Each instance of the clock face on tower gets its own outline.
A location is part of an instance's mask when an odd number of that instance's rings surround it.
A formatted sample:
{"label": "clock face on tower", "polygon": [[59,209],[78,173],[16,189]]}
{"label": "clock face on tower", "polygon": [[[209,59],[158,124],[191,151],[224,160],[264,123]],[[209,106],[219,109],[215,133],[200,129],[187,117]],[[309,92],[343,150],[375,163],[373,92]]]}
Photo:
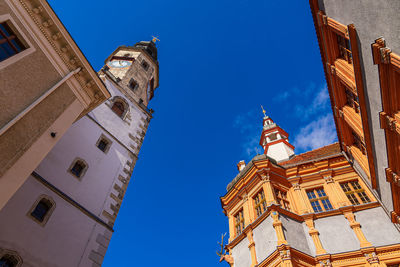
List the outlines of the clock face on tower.
{"label": "clock face on tower", "polygon": [[114,60],[108,63],[110,64],[107,64],[111,67],[118,68],[122,68],[130,66],[132,63],[131,61],[123,60]]}

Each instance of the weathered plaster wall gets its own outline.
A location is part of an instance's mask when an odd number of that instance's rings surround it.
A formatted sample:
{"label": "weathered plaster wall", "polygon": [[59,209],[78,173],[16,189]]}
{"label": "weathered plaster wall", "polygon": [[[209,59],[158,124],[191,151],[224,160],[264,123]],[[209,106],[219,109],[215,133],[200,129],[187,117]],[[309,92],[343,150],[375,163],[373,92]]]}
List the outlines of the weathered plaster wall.
{"label": "weathered plaster wall", "polygon": [[400,243],[400,234],[381,207],[360,211],[355,213],[356,219],[361,225],[361,228],[366,238],[370,242],[375,246],[380,246],[393,244]]}
{"label": "weathered plaster wall", "polygon": [[234,267],[249,267],[251,264],[251,258],[250,251],[248,247],[249,243],[247,238],[245,238],[235,246],[232,250],[232,255],[234,259]]}
{"label": "weathered plaster wall", "polygon": [[307,244],[310,250],[310,255],[312,256],[316,256],[316,249],[313,241],[310,235],[309,234],[309,229],[305,222],[303,222],[302,225],[303,230],[305,234],[305,240],[303,241],[307,242]]}
{"label": "weathered plaster wall", "polygon": [[375,154],[377,177],[379,184],[379,188],[382,201],[389,210],[393,210],[390,187],[385,178],[385,168],[388,168],[384,131],[380,129],[379,112],[382,111],[382,105],[379,81],[378,66],[373,64],[371,45],[374,41],[380,37],[384,37],[387,43],[394,53],[400,54],[400,44],[399,40],[400,32],[400,20],[398,14],[400,7],[400,1],[390,1],[382,0],[370,1],[354,0],[350,1],[342,0],[319,0],[320,8],[330,17],[345,25],[353,23],[357,30],[359,40],[359,44],[362,68],[365,78],[364,84],[365,88],[365,94],[367,101],[367,109],[370,116],[370,125],[372,132],[373,149]]}
{"label": "weathered plaster wall", "polygon": [[[67,267],[76,266],[92,266],[90,265],[80,265],[80,261],[90,236],[96,227],[95,221],[84,214],[78,209],[62,199],[52,191],[45,187],[34,178],[30,176],[25,183],[0,212],[0,247],[16,251],[22,258],[25,266],[63,266]],[[49,196],[55,201],[56,206],[45,226],[41,226],[30,218],[27,214],[37,199],[42,194]],[[101,228],[104,233],[105,229],[103,226],[96,226]]]}
{"label": "weathered plaster wall", "polygon": [[64,84],[57,89],[22,118],[17,123],[7,130],[4,134],[0,135],[0,176],[15,163],[16,160],[45,132],[59,117],[76,98],[72,92],[66,84]]}
{"label": "weathered plaster wall", "polygon": [[337,215],[318,219],[314,221],[315,225],[315,229],[319,230],[319,235],[321,242],[327,253],[338,253],[347,251],[358,250],[359,248],[359,242],[353,230],[351,229],[347,220],[343,215]]}
{"label": "weathered plaster wall", "polygon": [[253,239],[255,243],[255,247],[257,260],[260,263],[267,257],[276,249],[277,245],[277,238],[275,230],[272,225],[273,221],[271,217],[269,216],[262,222],[253,230]]}
{"label": "weathered plaster wall", "polygon": [[282,216],[281,214],[280,219],[283,225],[284,234],[289,245],[294,248],[307,254],[312,255],[311,249],[309,247],[307,242],[305,242],[307,238],[308,232],[304,232],[304,230],[301,222],[299,222],[293,219],[283,215]]}

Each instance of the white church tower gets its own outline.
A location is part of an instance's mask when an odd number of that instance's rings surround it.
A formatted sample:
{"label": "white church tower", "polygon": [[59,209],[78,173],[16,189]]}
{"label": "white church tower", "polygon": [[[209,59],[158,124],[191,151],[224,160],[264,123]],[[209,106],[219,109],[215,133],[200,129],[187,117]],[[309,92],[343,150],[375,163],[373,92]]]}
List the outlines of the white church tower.
{"label": "white church tower", "polygon": [[0,212],[0,247],[8,249],[4,253],[12,256],[17,266],[101,266],[108,245],[113,232],[113,226],[139,154],[153,112],[147,108],[159,83],[159,72],[156,45],[151,42],[140,42],[131,47],[123,46],[116,49],[107,59],[99,74],[111,94],[111,98],[94,110],[74,123],[25,183]]}
{"label": "white church tower", "polygon": [[260,144],[263,148],[266,155],[271,158],[276,160],[277,162],[287,160],[294,154],[294,146],[290,144],[288,139],[289,135],[281,128],[268,116],[264,115],[263,124],[263,130],[261,135]]}

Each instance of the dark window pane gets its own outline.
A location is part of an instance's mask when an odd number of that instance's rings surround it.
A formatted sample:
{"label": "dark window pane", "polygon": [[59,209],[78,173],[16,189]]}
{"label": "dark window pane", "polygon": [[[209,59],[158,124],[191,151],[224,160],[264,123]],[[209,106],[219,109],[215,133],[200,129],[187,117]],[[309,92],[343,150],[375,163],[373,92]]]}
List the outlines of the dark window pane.
{"label": "dark window pane", "polygon": [[84,165],[78,162],[76,162],[71,170],[72,173],[78,177],[80,177],[81,174],[84,168]]}
{"label": "dark window pane", "polygon": [[4,255],[0,260],[0,267],[13,267],[17,266],[18,262],[18,261],[14,256],[8,255]]}
{"label": "dark window pane", "polygon": [[2,44],[1,45],[1,46],[7,54],[8,56],[9,57],[15,54],[16,52],[12,49],[11,45],[7,42]]}
{"label": "dark window pane", "polygon": [[43,221],[45,216],[49,210],[50,208],[50,207],[45,201],[41,200],[37,205],[33,211],[32,211],[31,215],[41,222]]}
{"label": "dark window pane", "polygon": [[22,49],[19,43],[16,39],[12,39],[14,40],[11,40],[12,44],[14,45],[18,52],[20,52]]}
{"label": "dark window pane", "polygon": [[11,32],[9,28],[6,24],[7,23],[1,23],[0,26],[0,28],[3,34],[8,37],[11,35]]}
{"label": "dark window pane", "polygon": [[8,58],[9,57],[5,50],[3,49],[1,45],[0,46],[0,61],[2,61]]}
{"label": "dark window pane", "polygon": [[98,144],[98,148],[104,152],[106,150],[108,143],[107,141],[103,140],[101,140]]}

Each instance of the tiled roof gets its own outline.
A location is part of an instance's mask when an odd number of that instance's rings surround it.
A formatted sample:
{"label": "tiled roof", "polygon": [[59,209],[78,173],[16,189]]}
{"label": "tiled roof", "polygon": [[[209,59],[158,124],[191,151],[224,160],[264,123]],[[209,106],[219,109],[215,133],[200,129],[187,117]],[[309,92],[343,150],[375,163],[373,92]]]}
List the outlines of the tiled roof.
{"label": "tiled roof", "polygon": [[341,153],[340,146],[338,142],[332,144],[313,150],[297,155],[287,161],[279,162],[279,165],[286,167],[290,165],[297,165],[302,163],[319,159],[327,157],[332,155],[339,154]]}

